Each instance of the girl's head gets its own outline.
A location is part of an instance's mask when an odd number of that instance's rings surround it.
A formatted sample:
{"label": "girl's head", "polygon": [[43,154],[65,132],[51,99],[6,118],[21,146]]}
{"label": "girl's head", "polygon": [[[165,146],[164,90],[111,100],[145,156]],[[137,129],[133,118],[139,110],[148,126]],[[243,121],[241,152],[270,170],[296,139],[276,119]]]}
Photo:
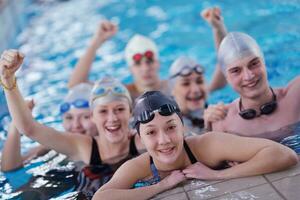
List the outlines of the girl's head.
{"label": "girl's head", "polygon": [[126,87],[118,81],[110,77],[106,76],[96,83],[93,89],[91,94],[90,103],[92,110],[92,121],[96,124],[99,134],[104,137],[108,141],[112,143],[117,143],[121,141],[128,136],[129,126],[129,120],[131,116],[131,111],[132,101],[129,93]]}
{"label": "girl's head", "polygon": [[151,91],[145,93],[138,98],[135,103],[135,107],[133,112],[134,116],[134,124],[146,148],[149,153],[154,159],[166,164],[171,164],[175,162],[182,152],[183,146],[183,137],[184,129],[182,120],[179,108],[177,104],[174,100],[170,98],[158,91]]}
{"label": "girl's head", "polygon": [[192,59],[184,56],[182,56],[175,60],[171,66],[169,72],[169,81],[171,92],[179,106],[182,112],[183,113],[187,113],[194,110],[199,109],[203,109],[205,105],[206,95],[206,88],[203,74],[204,70],[202,66]]}
{"label": "girl's head", "polygon": [[63,126],[65,130],[69,132],[76,133],[84,134],[94,136],[98,134],[95,124],[90,120],[91,114],[89,102],[90,94],[92,87],[90,84],[85,83],[81,83],[71,88],[65,98],[63,102],[60,106],[60,112],[63,118]]}

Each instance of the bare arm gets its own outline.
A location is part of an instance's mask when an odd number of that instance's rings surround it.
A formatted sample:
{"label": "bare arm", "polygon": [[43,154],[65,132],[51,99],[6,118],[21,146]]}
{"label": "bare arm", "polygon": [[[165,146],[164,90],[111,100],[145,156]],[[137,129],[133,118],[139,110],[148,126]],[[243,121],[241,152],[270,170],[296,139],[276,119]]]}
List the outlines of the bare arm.
{"label": "bare arm", "polygon": [[65,154],[75,160],[82,160],[88,162],[88,158],[84,158],[85,152],[91,150],[86,148],[87,144],[89,144],[89,138],[80,135],[72,134],[62,134],[54,129],[43,125],[35,121],[32,116],[30,111],[25,102],[16,84],[14,74],[19,67],[21,66],[24,56],[18,52],[14,50],[4,51],[0,61],[0,65],[1,79],[2,85],[5,85],[6,89],[4,89],[10,114],[11,114],[12,118],[17,129],[24,134],[34,140],[44,145],[45,147],[56,150],[57,152]]}
{"label": "bare arm", "polygon": [[[221,15],[221,10],[216,7],[212,7],[214,8],[209,8],[202,11],[201,15],[205,21],[206,20],[208,24],[212,27],[214,38],[216,50],[217,53],[221,42],[226,35],[227,33],[226,27],[224,23],[223,18]],[[216,67],[211,83],[208,87],[208,91],[211,92],[223,88],[227,83],[226,79],[219,66],[217,64]]]}
{"label": "bare arm", "polygon": [[23,164],[23,159],[21,155],[20,148],[20,135],[13,123],[10,123],[9,129],[8,132],[8,136],[6,140],[2,151],[1,166],[1,171],[10,171],[18,168],[22,166]]}
{"label": "bare arm", "polygon": [[90,44],[84,54],[79,60],[75,67],[73,72],[72,72],[68,85],[69,89],[70,88],[80,83],[84,82],[88,82],[88,76],[94,60],[96,55],[97,50],[101,47],[104,42],[111,37],[117,32],[118,28],[117,26],[108,21],[103,21],[99,26],[92,39],[91,40]]}
{"label": "bare arm", "polygon": [[143,187],[141,188],[131,189],[134,184],[139,180],[147,176],[144,172],[146,171],[146,167],[150,165],[149,161],[149,157],[147,154],[143,154],[143,155],[135,159],[128,161],[121,166],[116,172],[110,181],[106,184],[101,187],[96,193],[93,198],[94,200],[99,199],[121,199],[125,197],[125,195],[127,199],[139,200],[148,199],[163,191],[164,191],[173,187],[185,179],[184,175],[178,170],[172,172],[169,176],[165,178],[160,182],[156,184],[149,186]]}
{"label": "bare arm", "polygon": [[[204,140],[199,142],[205,146],[201,146],[201,151],[202,163],[198,163],[187,168],[184,173],[189,177],[212,180],[236,178],[257,175],[279,171],[290,167],[297,164],[298,158],[295,152],[289,148],[268,139],[242,137],[225,133],[211,132],[204,136]],[[212,170],[206,166],[213,167],[225,160],[230,161],[238,161],[240,164],[234,166],[223,170]]]}

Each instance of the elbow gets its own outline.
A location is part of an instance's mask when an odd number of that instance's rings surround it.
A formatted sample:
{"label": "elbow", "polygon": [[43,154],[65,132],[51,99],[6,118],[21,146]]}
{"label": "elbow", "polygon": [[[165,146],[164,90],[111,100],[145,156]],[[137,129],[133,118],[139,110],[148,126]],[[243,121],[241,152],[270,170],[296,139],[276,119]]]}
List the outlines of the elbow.
{"label": "elbow", "polygon": [[17,127],[18,131],[23,134],[26,135],[26,136],[31,138],[34,132],[34,122],[29,122],[27,123],[28,122],[24,123],[24,125],[20,127]]}
{"label": "elbow", "polygon": [[295,151],[294,151],[290,149],[289,148],[290,152],[289,155],[286,156],[286,162],[289,166],[293,166],[298,164],[299,160],[298,156]]}
{"label": "elbow", "polygon": [[[294,151],[288,147],[284,146],[281,147],[283,148],[278,149],[276,155],[275,153],[277,159],[279,163],[279,168],[284,169],[297,165],[299,161],[299,159],[295,151]],[[278,159],[279,158],[281,159]]]}

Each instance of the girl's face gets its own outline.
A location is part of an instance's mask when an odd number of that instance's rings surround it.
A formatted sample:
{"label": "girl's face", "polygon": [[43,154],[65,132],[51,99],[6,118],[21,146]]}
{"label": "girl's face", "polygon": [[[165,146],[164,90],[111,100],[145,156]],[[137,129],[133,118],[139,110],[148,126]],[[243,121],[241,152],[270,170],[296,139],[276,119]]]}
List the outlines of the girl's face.
{"label": "girl's face", "polygon": [[115,143],[117,143],[124,140],[125,137],[128,137],[129,127],[129,120],[131,115],[130,110],[130,108],[128,102],[124,101],[113,101],[108,103],[100,105],[96,105],[94,109],[93,110],[92,121],[96,124],[99,134],[104,136],[108,142]]}
{"label": "girl's face", "polygon": [[73,108],[68,111],[69,112],[64,113],[63,118],[63,126],[66,131],[74,133],[78,133],[87,135],[94,136],[98,135],[98,133],[97,129],[95,125],[91,120],[91,113],[89,109],[77,108]]}
{"label": "girl's face", "polygon": [[140,123],[140,135],[143,142],[148,152],[153,158],[155,160],[159,162],[163,165],[167,165],[174,164],[182,153],[183,149],[183,132],[184,130],[183,125],[180,119],[176,113],[169,116],[161,116],[159,113],[155,112],[155,116],[153,120],[145,124]]}
{"label": "girl's face", "polygon": [[186,76],[178,76],[176,79],[174,87],[172,93],[182,112],[182,113],[186,113],[193,110],[200,109],[204,108],[205,104],[206,96],[206,90],[203,75],[195,72],[192,72],[190,75]]}

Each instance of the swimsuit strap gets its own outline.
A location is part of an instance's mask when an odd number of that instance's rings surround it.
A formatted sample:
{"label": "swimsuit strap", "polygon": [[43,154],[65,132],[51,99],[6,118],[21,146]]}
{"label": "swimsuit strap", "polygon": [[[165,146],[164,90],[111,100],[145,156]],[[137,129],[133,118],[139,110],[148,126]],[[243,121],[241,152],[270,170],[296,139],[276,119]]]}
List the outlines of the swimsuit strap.
{"label": "swimsuit strap", "polygon": [[150,167],[154,178],[159,178],[160,180],[160,177],[157,169],[153,161],[153,159],[150,155]]}
{"label": "swimsuit strap", "polygon": [[135,141],[135,137],[136,136],[132,137],[130,141],[130,145],[129,154],[133,156],[135,156],[139,155],[139,153],[136,146]]}
{"label": "swimsuit strap", "polygon": [[92,150],[91,154],[90,163],[88,164],[93,165],[101,165],[102,163],[101,158],[99,152],[98,145],[94,137],[92,137]]}
{"label": "swimsuit strap", "polygon": [[191,163],[193,164],[197,162],[197,160],[190,149],[185,140],[184,141],[184,148],[187,153],[188,156]]}

